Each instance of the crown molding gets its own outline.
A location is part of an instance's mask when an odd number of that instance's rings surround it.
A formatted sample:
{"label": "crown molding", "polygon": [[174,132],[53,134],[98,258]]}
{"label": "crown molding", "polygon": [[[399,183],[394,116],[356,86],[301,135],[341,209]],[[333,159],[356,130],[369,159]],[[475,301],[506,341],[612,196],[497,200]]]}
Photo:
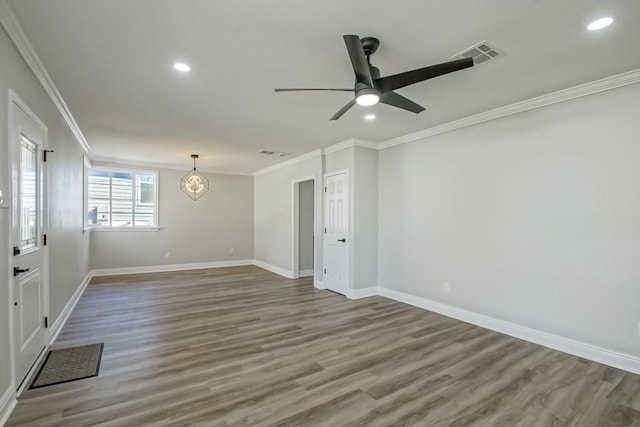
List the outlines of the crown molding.
{"label": "crown molding", "polygon": [[410,134],[390,139],[379,144],[379,149],[386,149],[399,145],[416,141],[488,121],[570,100],[581,97],[633,84],[640,83],[640,69],[637,69],[584,84],[561,90],[498,108],[467,117],[430,128]]}
{"label": "crown molding", "polygon": [[[120,167],[137,167],[157,170],[158,169],[181,170],[185,171],[193,167],[186,164],[168,163],[139,162],[114,158],[93,156],[91,159],[91,166]],[[198,167],[198,170],[204,173],[245,176],[252,176],[252,172],[243,172],[211,169],[207,169]]]}
{"label": "crown molding", "polygon": [[344,141],[334,144],[323,149],[324,155],[329,154],[346,148],[353,147],[359,147],[377,150],[379,149],[379,145],[377,143],[369,141],[353,138],[351,138]]}
{"label": "crown molding", "polygon": [[0,22],[26,63],[52,100],[58,109],[80,145],[87,155],[91,155],[91,149],[82,132],[65,102],[25,33],[14,12],[8,0],[0,0]]}
{"label": "crown molding", "polygon": [[370,141],[356,139],[355,142],[355,146],[358,147],[371,149],[376,150],[380,150],[379,143],[378,143]]}
{"label": "crown molding", "polygon": [[278,170],[304,161],[322,156],[322,150],[318,149],[313,151],[274,165],[266,168],[261,169],[252,173],[253,176],[257,176]]}
{"label": "crown molding", "polygon": [[355,146],[355,142],[353,138],[351,138],[324,148],[323,150],[323,154],[325,155],[345,149],[351,147]]}

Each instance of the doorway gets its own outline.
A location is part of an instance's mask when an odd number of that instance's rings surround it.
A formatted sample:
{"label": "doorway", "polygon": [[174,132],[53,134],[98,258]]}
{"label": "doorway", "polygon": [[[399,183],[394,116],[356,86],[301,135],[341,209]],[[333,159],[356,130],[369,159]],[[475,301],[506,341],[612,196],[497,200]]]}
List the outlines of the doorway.
{"label": "doorway", "polygon": [[350,271],[350,237],[349,233],[350,227],[350,214],[349,177],[348,170],[325,175],[324,220],[324,285],[326,289],[345,295],[349,287]]}
{"label": "doorway", "polygon": [[47,128],[37,117],[15,94],[11,91],[9,114],[9,150],[12,181],[11,194],[10,270],[9,291],[12,373],[14,387],[20,390],[46,348],[48,341],[47,322],[49,297],[48,292],[48,255],[45,238],[47,223],[46,173],[43,159],[47,142]]}
{"label": "doorway", "polygon": [[293,181],[293,211],[292,256],[293,278],[308,277],[313,277],[315,269],[315,226],[316,222],[315,215],[315,195],[316,191],[315,184],[315,177]]}

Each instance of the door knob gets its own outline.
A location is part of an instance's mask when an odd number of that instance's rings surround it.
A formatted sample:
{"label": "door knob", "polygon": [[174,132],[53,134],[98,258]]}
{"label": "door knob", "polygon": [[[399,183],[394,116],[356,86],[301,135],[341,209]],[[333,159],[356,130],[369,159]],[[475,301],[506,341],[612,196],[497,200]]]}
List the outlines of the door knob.
{"label": "door knob", "polygon": [[339,242],[343,242],[344,243],[346,242],[346,238],[344,238],[336,240]]}
{"label": "door knob", "polygon": [[18,267],[14,267],[13,271],[13,275],[14,277],[17,276],[22,273],[27,272],[31,269],[29,268],[22,269]]}

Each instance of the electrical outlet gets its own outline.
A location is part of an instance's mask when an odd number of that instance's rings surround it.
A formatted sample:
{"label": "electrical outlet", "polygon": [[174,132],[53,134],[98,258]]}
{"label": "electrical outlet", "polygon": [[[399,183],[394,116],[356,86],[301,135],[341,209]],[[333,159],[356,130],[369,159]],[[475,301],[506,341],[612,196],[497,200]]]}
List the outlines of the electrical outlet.
{"label": "electrical outlet", "polygon": [[450,284],[446,282],[444,283],[443,284],[443,292],[448,294],[449,292],[450,294]]}
{"label": "electrical outlet", "polygon": [[171,259],[172,255],[172,253],[170,252],[166,252],[165,254],[165,258],[167,259]]}
{"label": "electrical outlet", "polygon": [[233,254],[235,250],[234,248],[230,248],[229,251],[230,254]]}

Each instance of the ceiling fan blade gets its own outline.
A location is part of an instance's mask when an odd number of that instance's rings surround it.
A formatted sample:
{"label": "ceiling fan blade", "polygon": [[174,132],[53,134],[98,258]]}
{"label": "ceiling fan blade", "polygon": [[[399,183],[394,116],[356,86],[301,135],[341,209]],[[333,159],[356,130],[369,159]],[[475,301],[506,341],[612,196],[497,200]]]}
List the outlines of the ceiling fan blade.
{"label": "ceiling fan blade", "polygon": [[446,74],[474,66],[473,58],[464,58],[457,60],[451,61],[410,71],[380,78],[375,80],[375,85],[382,93],[391,91]]}
{"label": "ceiling fan blade", "polygon": [[403,96],[396,93],[396,92],[391,91],[383,93],[380,99],[380,102],[389,105],[405,110],[412,112],[417,114],[425,110],[425,108]]}
{"label": "ceiling fan blade", "polygon": [[356,103],[355,99],[353,99],[348,103],[341,109],[330,119],[331,121],[336,120],[337,120]]}
{"label": "ceiling fan blade", "polygon": [[348,89],[328,88],[277,88],[273,90],[276,92],[283,92],[304,91],[333,91],[350,92],[354,92],[354,89]]}
{"label": "ceiling fan blade", "polygon": [[344,35],[343,37],[345,42],[357,81],[366,85],[371,88],[373,87],[373,81],[369,67],[369,64],[365,55],[364,49],[358,35]]}

